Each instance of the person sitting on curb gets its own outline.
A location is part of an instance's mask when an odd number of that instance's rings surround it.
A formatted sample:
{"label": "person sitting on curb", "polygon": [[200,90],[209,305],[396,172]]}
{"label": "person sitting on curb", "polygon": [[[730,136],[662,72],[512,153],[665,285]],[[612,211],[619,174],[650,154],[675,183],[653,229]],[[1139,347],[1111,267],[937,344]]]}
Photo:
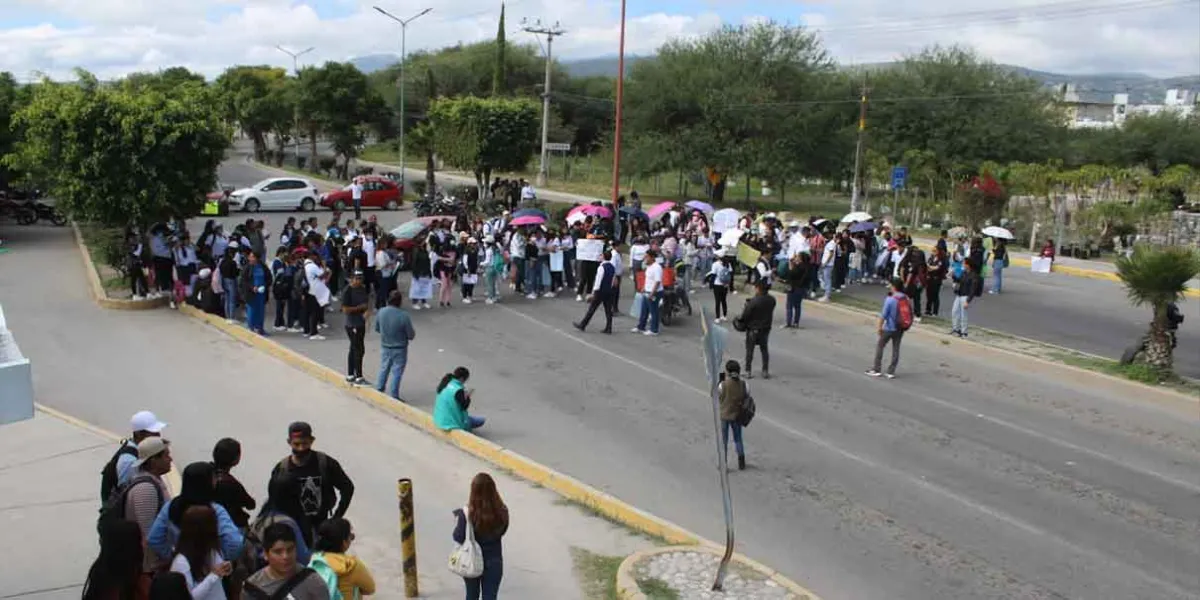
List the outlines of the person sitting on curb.
{"label": "person sitting on curb", "polygon": [[469,369],[459,366],[451,373],[445,374],[438,386],[434,410],[434,424],[443,431],[460,430],[472,432],[485,424],[486,418],[469,415],[467,411],[470,405],[473,390],[464,389],[464,385],[470,376]]}

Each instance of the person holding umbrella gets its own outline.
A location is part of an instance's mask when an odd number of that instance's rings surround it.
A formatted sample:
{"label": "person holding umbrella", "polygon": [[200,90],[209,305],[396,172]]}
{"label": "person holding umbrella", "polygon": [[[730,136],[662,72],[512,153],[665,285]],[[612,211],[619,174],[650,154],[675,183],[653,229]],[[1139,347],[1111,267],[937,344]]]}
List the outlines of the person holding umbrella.
{"label": "person holding umbrella", "polygon": [[990,255],[990,260],[993,276],[992,287],[988,294],[998,294],[1002,292],[1003,278],[1002,274],[1004,269],[1008,267],[1009,261],[1007,250],[1007,242],[1012,236],[1009,231],[1001,227],[988,227],[983,230],[984,234],[995,239]]}

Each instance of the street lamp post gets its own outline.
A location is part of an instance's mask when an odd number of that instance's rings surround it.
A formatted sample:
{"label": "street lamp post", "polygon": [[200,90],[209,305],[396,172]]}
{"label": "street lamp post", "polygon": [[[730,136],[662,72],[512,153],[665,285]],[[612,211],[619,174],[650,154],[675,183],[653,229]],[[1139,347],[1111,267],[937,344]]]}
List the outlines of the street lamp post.
{"label": "street lamp post", "polygon": [[[294,149],[297,165],[299,167],[300,130],[299,123],[299,109],[298,102],[294,109],[294,129],[293,133]],[[293,52],[277,45],[276,48],[282,52],[292,57],[293,63],[293,71],[297,78],[299,77],[298,64],[298,58],[316,49],[311,47],[299,52]],[[315,156],[311,158],[314,164],[316,160]],[[311,170],[314,165],[310,165]]]}
{"label": "street lamp post", "polygon": [[613,169],[611,200],[615,211],[620,193],[620,169],[622,134],[623,106],[623,92],[625,61],[626,7],[626,0],[621,0],[621,9],[618,72],[616,86],[616,95],[614,141]]}
{"label": "street lamp post", "polygon": [[405,99],[405,78],[404,74],[406,58],[406,37],[407,25],[418,18],[432,11],[432,8],[427,8],[406,19],[402,19],[377,6],[373,6],[376,11],[400,24],[402,31],[402,41],[399,82],[400,137],[399,148],[401,189],[406,192],[405,141],[406,110]]}

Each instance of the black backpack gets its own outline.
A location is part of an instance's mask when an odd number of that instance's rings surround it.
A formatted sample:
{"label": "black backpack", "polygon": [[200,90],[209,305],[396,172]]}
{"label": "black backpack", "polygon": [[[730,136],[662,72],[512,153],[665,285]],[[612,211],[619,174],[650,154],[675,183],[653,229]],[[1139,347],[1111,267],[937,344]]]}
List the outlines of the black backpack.
{"label": "black backpack", "polygon": [[102,505],[107,502],[110,496],[118,487],[118,478],[117,464],[120,458],[124,453],[136,457],[138,453],[136,447],[128,444],[129,440],[121,440],[120,447],[103,468],[101,472],[101,489],[100,496]]}
{"label": "black backpack", "polygon": [[247,581],[244,585],[243,592],[250,598],[257,600],[282,600],[289,597],[289,594],[309,577],[315,575],[315,571],[306,567],[302,567],[278,589],[273,594],[269,594],[254,584]]}
{"label": "black backpack", "polygon": [[103,532],[108,522],[115,520],[125,520],[127,498],[131,489],[140,484],[148,483],[155,489],[158,506],[160,510],[166,499],[160,486],[155,483],[153,475],[145,474],[138,474],[115,489],[101,507],[97,525],[97,532]]}
{"label": "black backpack", "polygon": [[748,427],[756,414],[756,404],[753,397],[750,392],[748,384],[742,380],[744,391],[744,398],[742,408],[738,417],[739,424],[743,427]]}

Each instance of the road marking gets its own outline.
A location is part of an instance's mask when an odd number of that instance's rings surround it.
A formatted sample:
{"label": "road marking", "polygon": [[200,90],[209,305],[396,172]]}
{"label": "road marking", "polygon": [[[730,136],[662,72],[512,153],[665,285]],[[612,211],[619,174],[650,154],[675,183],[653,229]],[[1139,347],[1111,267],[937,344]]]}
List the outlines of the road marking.
{"label": "road marking", "polygon": [[[837,446],[830,442],[814,435],[793,428],[764,414],[758,419],[779,430],[865,466],[912,482],[923,488],[1038,537],[1044,537],[1069,548],[1078,554],[1089,556],[1103,563],[1112,563],[1116,558],[1096,550],[1080,546],[1055,534],[1042,529],[1007,513],[975,501],[949,489],[913,475],[877,462]],[[710,394],[678,379],[655,370],[508,306],[496,305],[501,308],[542,327],[631,366],[708,398]],[[1149,581],[1167,588],[1182,596],[1188,596],[1190,592],[1143,570],[1135,565],[1124,563],[1124,567],[1135,572]]]}

